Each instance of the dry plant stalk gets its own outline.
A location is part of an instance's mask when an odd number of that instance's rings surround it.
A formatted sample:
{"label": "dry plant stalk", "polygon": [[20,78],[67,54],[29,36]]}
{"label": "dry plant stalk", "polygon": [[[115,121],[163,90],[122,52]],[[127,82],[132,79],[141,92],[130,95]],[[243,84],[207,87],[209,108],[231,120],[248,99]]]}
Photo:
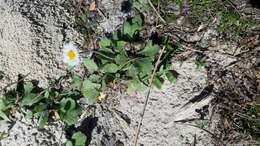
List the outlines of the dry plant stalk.
{"label": "dry plant stalk", "polygon": [[144,116],[148,102],[151,90],[151,89],[153,82],[154,77],[157,69],[160,63],[161,58],[163,53],[164,52],[166,47],[164,46],[161,51],[155,65],[155,68],[154,68],[149,84],[148,88],[149,87],[148,91],[146,95],[145,101],[141,115],[141,119],[140,119],[136,132],[135,131],[134,146],[136,146],[137,145],[138,139],[140,132],[141,127]]}

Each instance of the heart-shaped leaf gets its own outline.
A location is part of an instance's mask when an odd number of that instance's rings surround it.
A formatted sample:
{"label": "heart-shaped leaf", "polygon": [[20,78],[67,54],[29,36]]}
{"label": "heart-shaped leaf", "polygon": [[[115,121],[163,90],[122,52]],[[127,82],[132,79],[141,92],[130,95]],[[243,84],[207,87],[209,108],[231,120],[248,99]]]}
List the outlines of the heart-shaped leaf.
{"label": "heart-shaped leaf", "polygon": [[103,68],[103,71],[107,73],[115,73],[119,70],[119,66],[113,63],[108,63],[110,64],[106,64]]}
{"label": "heart-shaped leaf", "polygon": [[73,82],[72,83],[71,88],[74,89],[80,90],[82,84],[82,80],[80,76],[76,75],[74,75],[72,79]]}
{"label": "heart-shaped leaf", "polygon": [[131,94],[137,91],[142,91],[145,87],[139,80],[135,79],[133,80],[129,80],[127,84],[127,93],[130,94]]}
{"label": "heart-shaped leaf", "polygon": [[87,103],[92,105],[92,104],[96,103],[97,97],[99,96],[99,92],[98,90],[101,86],[100,84],[94,83],[87,79],[83,82],[82,93],[85,98]]}
{"label": "heart-shaped leaf", "polygon": [[88,70],[91,74],[92,73],[98,70],[98,66],[97,65],[94,61],[94,60],[89,58],[85,58],[83,64],[84,62],[84,65]]}
{"label": "heart-shaped leaf", "polygon": [[84,96],[87,103],[91,105],[95,104],[97,100],[97,98],[100,94],[100,92],[99,92],[94,88],[88,88],[90,89],[85,89],[83,93],[83,97]]}
{"label": "heart-shaped leaf", "polygon": [[154,67],[152,63],[152,62],[151,58],[144,58],[142,59],[141,59],[137,61],[136,60],[135,66],[138,70],[138,72],[141,72],[145,75],[149,75],[151,74]]}
{"label": "heart-shaped leaf", "polygon": [[118,54],[115,58],[115,60],[116,64],[117,64],[123,67],[122,65],[124,65],[128,60],[127,56],[122,53],[120,54]]}
{"label": "heart-shaped leaf", "polygon": [[75,141],[75,142],[74,146],[85,146],[85,144],[87,139],[86,135],[79,131],[79,132],[74,133],[72,137],[72,139],[76,140]]}
{"label": "heart-shaped leaf", "polygon": [[151,56],[152,57],[159,52],[160,48],[158,45],[154,45],[153,46],[152,41],[148,41],[148,42],[143,50],[138,53],[146,56]]}
{"label": "heart-shaped leaf", "polygon": [[76,123],[78,119],[79,111],[76,109],[71,110],[67,111],[65,114],[64,113],[62,117],[61,115],[62,120],[68,124],[69,125],[75,124]]}
{"label": "heart-shaped leaf", "polygon": [[76,103],[73,99],[69,98],[64,98],[60,101],[60,105],[59,114],[62,120],[68,124],[69,125],[75,124],[77,121],[79,113],[79,111],[76,107]]}
{"label": "heart-shaped leaf", "polygon": [[102,38],[99,43],[99,45],[102,49],[110,47],[112,45],[112,41],[110,39],[106,38]]}
{"label": "heart-shaped leaf", "polygon": [[137,16],[136,16],[129,21],[126,21],[123,25],[122,30],[123,34],[129,36],[131,38],[133,38],[135,34],[137,34],[142,28],[142,19],[140,15],[139,15]]}

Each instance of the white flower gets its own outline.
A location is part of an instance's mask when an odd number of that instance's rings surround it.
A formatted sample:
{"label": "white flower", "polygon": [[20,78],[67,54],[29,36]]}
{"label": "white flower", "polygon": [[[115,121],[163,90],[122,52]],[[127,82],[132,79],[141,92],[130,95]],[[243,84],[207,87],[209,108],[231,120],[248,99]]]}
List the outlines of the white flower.
{"label": "white flower", "polygon": [[63,49],[63,61],[70,66],[74,66],[78,64],[79,64],[80,60],[79,57],[78,47],[74,44],[72,42],[68,42],[70,43],[64,44]]}

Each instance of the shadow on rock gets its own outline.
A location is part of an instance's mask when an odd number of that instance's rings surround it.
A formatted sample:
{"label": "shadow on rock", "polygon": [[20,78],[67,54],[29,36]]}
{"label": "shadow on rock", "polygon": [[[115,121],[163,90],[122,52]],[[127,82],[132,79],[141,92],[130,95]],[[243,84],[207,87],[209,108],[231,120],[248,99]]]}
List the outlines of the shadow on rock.
{"label": "shadow on rock", "polygon": [[82,121],[81,125],[77,128],[77,129],[83,133],[87,136],[87,145],[89,145],[92,139],[92,135],[93,129],[97,126],[98,118],[96,117],[90,116],[88,117]]}

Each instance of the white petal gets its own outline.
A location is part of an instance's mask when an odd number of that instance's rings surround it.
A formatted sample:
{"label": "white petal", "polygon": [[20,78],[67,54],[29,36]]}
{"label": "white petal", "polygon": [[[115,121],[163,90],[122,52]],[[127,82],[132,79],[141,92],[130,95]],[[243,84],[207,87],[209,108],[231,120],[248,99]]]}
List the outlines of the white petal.
{"label": "white petal", "polygon": [[[76,45],[73,44],[75,43],[69,42],[71,43],[64,44],[63,49],[63,61],[67,64],[71,66],[75,66],[76,65],[80,63],[78,62],[80,62],[78,49]],[[68,56],[69,51],[70,51],[73,50],[73,52],[74,52],[76,56],[74,60],[70,60]]]}

